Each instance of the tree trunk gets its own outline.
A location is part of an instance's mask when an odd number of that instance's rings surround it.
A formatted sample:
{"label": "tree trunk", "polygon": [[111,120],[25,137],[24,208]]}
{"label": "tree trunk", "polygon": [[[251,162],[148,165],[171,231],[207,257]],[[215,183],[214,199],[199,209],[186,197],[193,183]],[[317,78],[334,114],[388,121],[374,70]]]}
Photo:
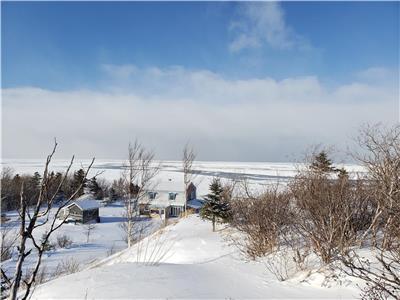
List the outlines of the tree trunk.
{"label": "tree trunk", "polygon": [[213,216],[212,222],[213,228],[213,232],[215,232],[215,216]]}
{"label": "tree trunk", "polygon": [[21,241],[20,242],[18,259],[15,272],[14,280],[11,287],[11,291],[9,296],[9,300],[13,300],[17,299],[17,295],[22,276],[22,269],[24,260],[28,253],[25,253],[25,249],[27,236],[26,231],[25,225],[26,209],[26,204],[23,198],[24,196],[24,186],[22,183],[20,194],[20,215],[21,219],[20,230]]}
{"label": "tree trunk", "polygon": [[22,274],[22,268],[25,257],[25,250],[26,238],[27,237],[23,236],[20,243],[19,251],[19,255],[17,263],[16,270],[14,278],[14,281],[11,287],[11,291],[9,296],[9,300],[13,300],[17,299],[17,293],[19,288],[19,284],[21,280]]}
{"label": "tree trunk", "polygon": [[[131,199],[132,198],[129,198],[128,203],[128,212],[127,216],[128,220],[127,231],[127,236],[128,248],[132,247],[131,246],[131,242],[132,234],[131,230],[132,224],[132,219],[131,221],[132,216]],[[131,195],[128,196],[131,197]]]}

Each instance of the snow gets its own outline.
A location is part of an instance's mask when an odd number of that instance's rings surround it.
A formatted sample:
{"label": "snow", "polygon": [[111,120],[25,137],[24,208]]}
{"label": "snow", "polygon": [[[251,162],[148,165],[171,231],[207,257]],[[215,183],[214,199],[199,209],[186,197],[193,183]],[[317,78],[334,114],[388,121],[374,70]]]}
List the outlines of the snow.
{"label": "snow", "polygon": [[[65,234],[71,237],[73,244],[68,249],[57,249],[46,254],[42,262],[50,275],[61,261],[73,259],[80,264],[80,272],[55,279],[37,287],[32,299],[67,299],[98,298],[105,299],[128,298],[351,298],[358,297],[359,291],[348,278],[343,286],[335,282],[326,285],[326,275],[319,271],[305,274],[298,273],[289,280],[282,282],[278,281],[262,262],[246,262],[235,247],[231,246],[225,239],[230,233],[227,228],[213,233],[211,224],[201,220],[195,214],[157,232],[128,249],[123,239],[123,232],[120,225],[123,220],[123,205],[116,203],[99,209],[101,223],[96,224],[87,243],[87,229],[85,225],[64,224],[52,239],[55,243],[56,236]],[[226,181],[237,178],[246,178],[252,188],[261,189],[267,184],[279,182],[284,184],[295,175],[297,170],[301,165],[289,163],[195,162],[194,167],[194,182],[197,188],[197,195],[200,199],[208,192],[209,184],[216,175]],[[181,161],[162,161],[160,171],[155,180],[155,190],[181,191],[184,186]],[[119,178],[123,169],[123,160],[96,160],[89,177],[101,172],[101,177],[111,180]],[[35,160],[2,160],[2,167],[12,167],[16,173],[31,173],[42,170],[44,161]],[[145,228],[144,236],[159,229],[163,222],[160,218],[142,219],[138,225]],[[51,166],[52,171],[65,171],[69,161],[65,160],[54,160]],[[16,257],[2,263],[2,267],[11,275]],[[363,171],[361,167],[353,165],[345,165],[351,176]],[[10,225],[16,230],[17,212],[10,212],[6,215],[11,218]],[[72,171],[89,164],[89,160],[77,160]],[[34,255],[27,257],[27,269],[32,267]],[[47,228],[43,225],[36,234],[39,238]],[[119,252],[110,256],[111,248]]]}
{"label": "snow", "polygon": [[95,209],[100,207],[99,201],[86,199],[78,199],[67,206],[66,206],[67,208],[73,205],[75,205],[79,207],[80,209],[85,210]]}
{"label": "snow", "polygon": [[[214,177],[219,177],[226,181],[234,179],[247,179],[250,185],[256,188],[261,188],[267,184],[279,182],[283,184],[295,175],[297,171],[303,165],[296,163],[254,162],[217,162],[197,161],[193,163],[193,172],[195,176],[193,180],[197,188],[197,195],[200,197],[208,193],[209,185]],[[178,191],[182,191],[184,186],[183,180],[182,165],[182,161],[159,161],[161,168],[154,182],[154,190]],[[123,160],[116,160],[96,159],[89,176],[93,176],[99,172],[103,172],[96,178],[105,178],[109,180],[118,179],[123,171]],[[33,173],[36,171],[43,172],[44,161],[32,159],[2,159],[2,167],[12,167],[16,173]],[[50,169],[56,172],[59,171],[64,172],[70,160],[54,159],[51,165]],[[346,164],[338,165],[339,168],[343,166],[349,171],[350,175],[355,175],[364,169],[357,165]],[[75,163],[71,169],[73,171],[89,165],[90,160],[80,159],[76,159]]]}
{"label": "snow", "polygon": [[329,288],[321,285],[321,274],[316,275],[308,280],[291,280],[284,282],[279,281],[259,262],[246,262],[235,247],[230,245],[226,242],[225,237],[229,230],[221,228],[216,232],[212,232],[210,223],[203,221],[196,215],[191,215],[175,224],[167,227],[145,239],[139,243],[91,268],[49,282],[39,286],[35,289],[32,299],[59,299],[72,298],[77,299],[88,298],[115,299],[138,298],[208,298],[310,298],[353,298],[358,296],[358,289],[353,285],[345,286],[333,285]]}
{"label": "snow", "polygon": [[[42,263],[48,276],[52,276],[58,265],[64,262],[73,261],[79,264],[79,268],[82,269],[107,257],[113,252],[121,251],[127,247],[124,237],[124,233],[120,225],[124,220],[123,216],[124,208],[123,204],[119,203],[115,203],[108,206],[99,208],[100,223],[92,224],[93,228],[90,233],[89,242],[87,236],[88,225],[83,224],[65,223],[51,236],[50,242],[55,244],[58,236],[67,235],[73,242],[71,246],[67,248],[57,248],[46,253],[43,257],[43,263]],[[158,229],[162,223],[161,218],[142,218],[137,224],[138,228],[144,228],[144,236]],[[9,222],[2,224],[2,227],[7,226],[16,234],[18,229],[18,224],[17,219],[19,215],[15,212],[7,212],[7,216],[11,219]],[[12,275],[14,271],[16,259],[16,249],[12,258],[2,262],[2,268],[5,269],[7,274]],[[31,269],[35,261],[36,257],[35,252],[27,257],[25,267],[25,269]],[[40,226],[35,231],[35,237],[39,240],[44,232],[48,230],[48,226]],[[43,222],[44,218],[40,218],[37,223]],[[28,239],[28,247],[33,248]]]}

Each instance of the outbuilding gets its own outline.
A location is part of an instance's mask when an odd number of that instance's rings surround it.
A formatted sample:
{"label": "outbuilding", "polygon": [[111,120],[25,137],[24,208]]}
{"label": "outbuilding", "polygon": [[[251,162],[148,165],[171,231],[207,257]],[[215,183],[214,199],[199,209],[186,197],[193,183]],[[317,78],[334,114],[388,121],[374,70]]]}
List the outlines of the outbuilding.
{"label": "outbuilding", "polygon": [[66,206],[60,216],[61,220],[67,216],[67,220],[82,223],[96,222],[100,222],[99,213],[99,208],[100,206],[98,202],[99,201],[86,199],[79,200],[79,199]]}

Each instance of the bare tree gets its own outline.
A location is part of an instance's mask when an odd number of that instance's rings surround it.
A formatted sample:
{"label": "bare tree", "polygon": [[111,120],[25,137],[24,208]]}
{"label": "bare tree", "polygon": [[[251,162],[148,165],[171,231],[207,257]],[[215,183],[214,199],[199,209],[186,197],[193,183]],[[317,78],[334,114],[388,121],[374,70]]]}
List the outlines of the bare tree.
{"label": "bare tree", "polygon": [[90,223],[86,225],[84,235],[85,233],[86,238],[86,242],[89,243],[90,239],[91,232],[96,228],[95,224]]}
{"label": "bare tree", "polygon": [[[81,184],[73,194],[53,211],[54,206],[54,202],[67,177],[75,158],[73,156],[68,167],[57,187],[51,195],[48,195],[48,191],[54,177],[50,176],[49,171],[49,166],[57,147],[57,143],[55,140],[53,150],[47,157],[39,191],[36,201],[31,208],[24,196],[24,183],[22,182],[20,193],[20,207],[19,212],[20,223],[18,257],[13,278],[6,278],[10,285],[10,289],[9,300],[15,300],[19,289],[24,282],[25,290],[22,295],[22,299],[27,299],[31,292],[31,289],[36,280],[42,260],[42,256],[45,251],[45,246],[48,242],[51,235],[64,224],[68,216],[65,216],[62,220],[58,220],[61,211],[75,196],[78,193],[84,182],[82,180]],[[32,249],[28,249],[26,243],[30,239],[35,249],[37,258],[30,276],[23,278],[23,268],[26,257],[32,254]],[[36,228],[47,225],[46,224],[50,226],[40,241],[35,236]],[[88,173],[94,162],[94,158],[85,172],[84,180]],[[5,274],[2,269],[2,275],[5,276]]]}
{"label": "bare tree", "polygon": [[139,202],[145,198],[146,194],[152,187],[154,177],[158,174],[160,167],[154,160],[155,155],[153,151],[149,151],[141,144],[136,140],[134,144],[129,144],[128,149],[128,158],[124,173],[123,174],[126,198],[125,205],[125,215],[126,221],[122,226],[127,238],[126,238],[129,248],[131,246],[134,239],[135,225],[135,219],[139,214]]}
{"label": "bare tree", "polygon": [[194,150],[189,143],[186,143],[183,152],[182,164],[183,164],[184,183],[185,197],[184,211],[184,215],[187,216],[187,199],[188,199],[190,195],[188,195],[188,189],[190,184],[193,180],[194,179],[193,168],[193,163],[196,157],[196,154]]}

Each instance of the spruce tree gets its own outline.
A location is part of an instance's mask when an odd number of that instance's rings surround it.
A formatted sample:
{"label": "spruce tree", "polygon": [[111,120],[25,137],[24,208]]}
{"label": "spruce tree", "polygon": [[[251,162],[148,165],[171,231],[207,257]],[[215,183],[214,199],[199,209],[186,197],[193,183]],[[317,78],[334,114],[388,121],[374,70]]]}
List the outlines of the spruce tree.
{"label": "spruce tree", "polygon": [[25,195],[29,204],[35,202],[40,190],[41,181],[41,177],[39,173],[37,172],[35,172],[33,176],[29,176],[25,187]]}
{"label": "spruce tree", "polygon": [[206,219],[212,221],[213,231],[215,231],[215,226],[216,222],[225,222],[229,219],[230,209],[229,203],[224,199],[223,194],[224,191],[219,179],[215,178],[212,182],[210,186],[210,193],[205,197],[206,202],[202,208],[200,214],[201,218]]}
{"label": "spruce tree", "polygon": [[[50,187],[50,191],[49,195],[53,195],[61,183],[63,179],[63,174],[59,172],[58,172],[54,175],[54,179],[51,186]],[[60,201],[64,200],[65,196],[65,182],[64,184],[58,192],[56,196],[56,202],[60,202]]]}
{"label": "spruce tree", "polygon": [[118,195],[113,187],[111,187],[108,192],[109,202],[111,202],[111,203],[116,201],[118,199]]}
{"label": "spruce tree", "polygon": [[314,172],[321,173],[327,173],[334,172],[335,168],[332,166],[332,162],[328,157],[327,153],[325,151],[321,151],[319,154],[315,155],[312,162],[310,167]]}
{"label": "spruce tree", "polygon": [[343,180],[347,180],[349,179],[349,175],[346,169],[342,167],[342,168],[336,170],[336,171],[338,174],[338,179],[342,181]]}
{"label": "spruce tree", "polygon": [[96,178],[97,177],[93,177],[93,178],[89,180],[87,188],[88,188],[90,194],[92,194],[94,198],[98,200],[103,199],[104,195],[102,188],[98,185]]}
{"label": "spruce tree", "polygon": [[83,184],[81,188],[79,190],[75,198],[77,198],[83,195],[84,193],[84,188],[86,187],[87,183],[85,177],[85,173],[83,169],[80,169],[74,173],[73,178],[71,185],[72,186],[72,190],[77,190],[83,181]]}

